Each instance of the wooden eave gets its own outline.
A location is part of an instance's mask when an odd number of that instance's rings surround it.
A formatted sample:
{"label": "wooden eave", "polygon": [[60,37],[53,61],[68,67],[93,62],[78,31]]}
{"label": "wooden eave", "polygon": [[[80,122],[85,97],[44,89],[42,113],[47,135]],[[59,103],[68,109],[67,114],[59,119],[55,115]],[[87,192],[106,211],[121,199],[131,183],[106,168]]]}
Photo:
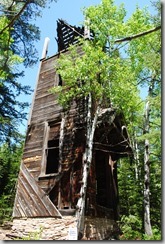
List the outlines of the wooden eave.
{"label": "wooden eave", "polygon": [[112,155],[113,159],[113,160],[117,160],[119,158],[123,157],[132,156],[133,154],[128,134],[126,127],[124,123],[124,118],[122,114],[116,114],[116,111],[112,108],[104,108],[106,109],[102,109],[99,115],[98,120],[94,141],[94,148],[95,150],[99,150],[110,153]]}

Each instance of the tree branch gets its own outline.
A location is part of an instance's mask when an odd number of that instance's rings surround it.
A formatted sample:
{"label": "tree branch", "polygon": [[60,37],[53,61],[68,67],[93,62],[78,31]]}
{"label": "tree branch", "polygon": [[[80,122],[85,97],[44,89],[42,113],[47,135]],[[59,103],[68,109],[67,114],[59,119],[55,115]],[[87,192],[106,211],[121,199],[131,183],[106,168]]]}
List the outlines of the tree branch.
{"label": "tree branch", "polygon": [[8,28],[12,27],[14,23],[19,17],[25,9],[28,4],[30,4],[31,0],[27,0],[23,6],[20,10],[11,20],[8,25],[7,25],[0,31],[0,35]]}
{"label": "tree branch", "polygon": [[115,40],[115,43],[123,42],[128,41],[132,41],[130,40],[135,39],[145,35],[149,34],[158,30],[161,29],[161,26],[158,26],[154,28],[144,32],[138,33],[140,34],[137,34],[127,37],[120,39]]}

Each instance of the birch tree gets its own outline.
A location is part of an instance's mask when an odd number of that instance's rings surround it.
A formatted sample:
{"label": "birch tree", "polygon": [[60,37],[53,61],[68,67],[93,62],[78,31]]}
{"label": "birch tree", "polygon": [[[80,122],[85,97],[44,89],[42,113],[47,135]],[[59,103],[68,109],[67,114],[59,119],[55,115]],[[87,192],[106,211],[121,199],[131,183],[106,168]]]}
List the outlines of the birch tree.
{"label": "birch tree", "polygon": [[[147,139],[145,139],[144,160],[144,225],[145,233],[148,235],[152,235],[152,230],[150,216],[150,186],[149,188],[150,182],[150,170],[149,163],[150,165],[149,156],[149,140]],[[149,102],[146,103],[145,114],[145,118],[144,133],[149,133]]]}
{"label": "birch tree", "polygon": [[[140,129],[140,125],[138,131],[138,135],[136,139],[139,143],[144,145],[144,149],[140,148],[138,144],[137,145],[138,150],[143,157],[144,163],[140,165],[145,168],[141,168],[142,171],[144,171],[144,195],[143,199],[144,205],[144,232],[148,237],[153,235],[152,227],[150,226],[157,224],[153,220],[155,215],[153,209],[154,200],[150,200],[158,197],[153,193],[155,192],[154,188],[157,188],[157,193],[160,200],[160,184],[161,178],[160,168],[161,170],[160,161],[161,155],[160,151],[161,145],[160,139],[161,135],[160,121],[161,117],[161,60],[160,52],[161,48],[161,39],[160,29],[159,29],[151,35],[143,36],[135,40],[131,41],[129,46],[128,51],[132,61],[132,66],[136,74],[138,82],[142,89],[146,89],[146,102],[144,99],[145,105],[145,114],[144,119],[141,119],[141,124],[144,123],[144,129]],[[160,3],[155,4],[155,5],[159,11],[157,11],[157,15],[151,18],[148,18],[148,23],[160,26]],[[140,10],[131,17],[134,18],[134,24],[138,21],[139,16],[141,15]],[[157,214],[157,223],[159,223],[161,218],[159,214]],[[155,178],[154,174],[157,174],[157,179],[159,183],[155,184]],[[160,207],[159,200],[157,200],[157,205],[159,209]],[[129,26],[134,30],[135,26]],[[155,150],[160,152],[155,154]],[[155,166],[158,170],[154,171]],[[159,228],[159,225],[156,226]],[[154,173],[153,175],[152,170]]]}

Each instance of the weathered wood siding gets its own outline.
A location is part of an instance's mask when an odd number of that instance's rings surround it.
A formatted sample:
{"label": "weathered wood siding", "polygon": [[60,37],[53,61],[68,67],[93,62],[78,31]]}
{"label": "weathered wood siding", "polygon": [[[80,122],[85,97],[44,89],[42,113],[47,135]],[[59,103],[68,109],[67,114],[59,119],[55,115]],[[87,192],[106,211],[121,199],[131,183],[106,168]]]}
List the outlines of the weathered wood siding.
{"label": "weathered wood siding", "polygon": [[[60,214],[56,207],[58,203],[59,180],[58,175],[56,176],[46,175],[43,168],[45,148],[47,141],[45,141],[48,136],[45,127],[45,123],[57,125],[52,133],[52,137],[59,138],[59,134],[61,118],[62,108],[57,102],[56,96],[50,93],[49,89],[57,85],[59,81],[59,77],[55,69],[56,63],[58,58],[58,54],[47,59],[43,59],[41,62],[41,66],[32,110],[30,123],[27,130],[26,138],[22,160],[22,164],[19,175],[17,190],[13,214],[14,217],[28,216],[26,217],[39,216],[59,216]],[[83,106],[80,101],[77,101],[78,106],[76,108],[76,103],[73,104],[66,120],[64,144],[63,147],[63,155],[64,161],[62,162],[61,169],[63,174],[61,182],[61,208],[68,207],[75,207],[77,201],[80,188],[81,168],[81,158],[82,152],[80,152],[82,145],[84,142],[80,136],[82,132],[78,133],[79,125],[84,122],[82,113]],[[70,206],[68,206],[68,202],[70,202]],[[35,191],[32,186],[32,184],[35,188]]]}
{"label": "weathered wood siding", "polygon": [[16,217],[26,216],[30,217],[41,216],[61,216],[61,215],[46,193],[53,183],[54,186],[54,180],[50,179],[51,180],[46,179],[42,181],[39,181],[39,176],[41,172],[41,163],[43,155],[44,135],[45,121],[60,120],[60,115],[61,107],[56,103],[54,95],[50,94],[49,89],[58,83],[58,77],[55,71],[55,64],[58,56],[54,56],[48,59],[42,60],[41,65],[37,87],[32,112],[30,124],[28,128],[26,138],[21,166],[18,181],[17,191],[15,201],[13,216]]}
{"label": "weathered wood siding", "polygon": [[18,180],[17,191],[16,199],[14,209],[14,217],[23,217],[50,216],[56,216],[61,217],[61,215],[49,198],[42,190],[38,185],[36,181],[33,177],[29,172],[26,166],[22,162],[21,166]]}
{"label": "weathered wood siding", "polygon": [[58,76],[55,71],[55,67],[58,56],[57,55],[47,59],[43,60],[41,64],[41,69],[40,71],[38,84],[35,97],[34,104],[32,112],[31,120],[30,124],[37,124],[37,125],[44,122],[45,121],[49,120],[49,121],[53,120],[58,119],[60,115],[61,107],[58,105],[54,95],[49,92],[49,89],[56,85],[58,85]]}

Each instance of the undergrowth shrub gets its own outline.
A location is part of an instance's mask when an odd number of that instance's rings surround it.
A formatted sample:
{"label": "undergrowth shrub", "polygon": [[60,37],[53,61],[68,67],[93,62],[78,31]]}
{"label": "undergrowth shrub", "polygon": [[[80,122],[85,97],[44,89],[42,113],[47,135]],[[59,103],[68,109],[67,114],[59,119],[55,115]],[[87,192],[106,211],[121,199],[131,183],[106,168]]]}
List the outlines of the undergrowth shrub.
{"label": "undergrowth shrub", "polygon": [[143,233],[142,224],[142,220],[138,217],[134,215],[131,215],[127,216],[123,215],[119,223],[120,228],[122,233],[119,237],[120,240],[161,240],[161,229],[160,231],[157,227],[153,227],[152,229],[153,235],[151,236],[149,236]]}
{"label": "undergrowth shrub", "polygon": [[119,237],[120,240],[140,240],[142,239],[142,235],[141,231],[142,227],[142,221],[136,216],[132,215],[126,216],[124,215],[121,217],[121,221],[119,223],[122,234]]}

